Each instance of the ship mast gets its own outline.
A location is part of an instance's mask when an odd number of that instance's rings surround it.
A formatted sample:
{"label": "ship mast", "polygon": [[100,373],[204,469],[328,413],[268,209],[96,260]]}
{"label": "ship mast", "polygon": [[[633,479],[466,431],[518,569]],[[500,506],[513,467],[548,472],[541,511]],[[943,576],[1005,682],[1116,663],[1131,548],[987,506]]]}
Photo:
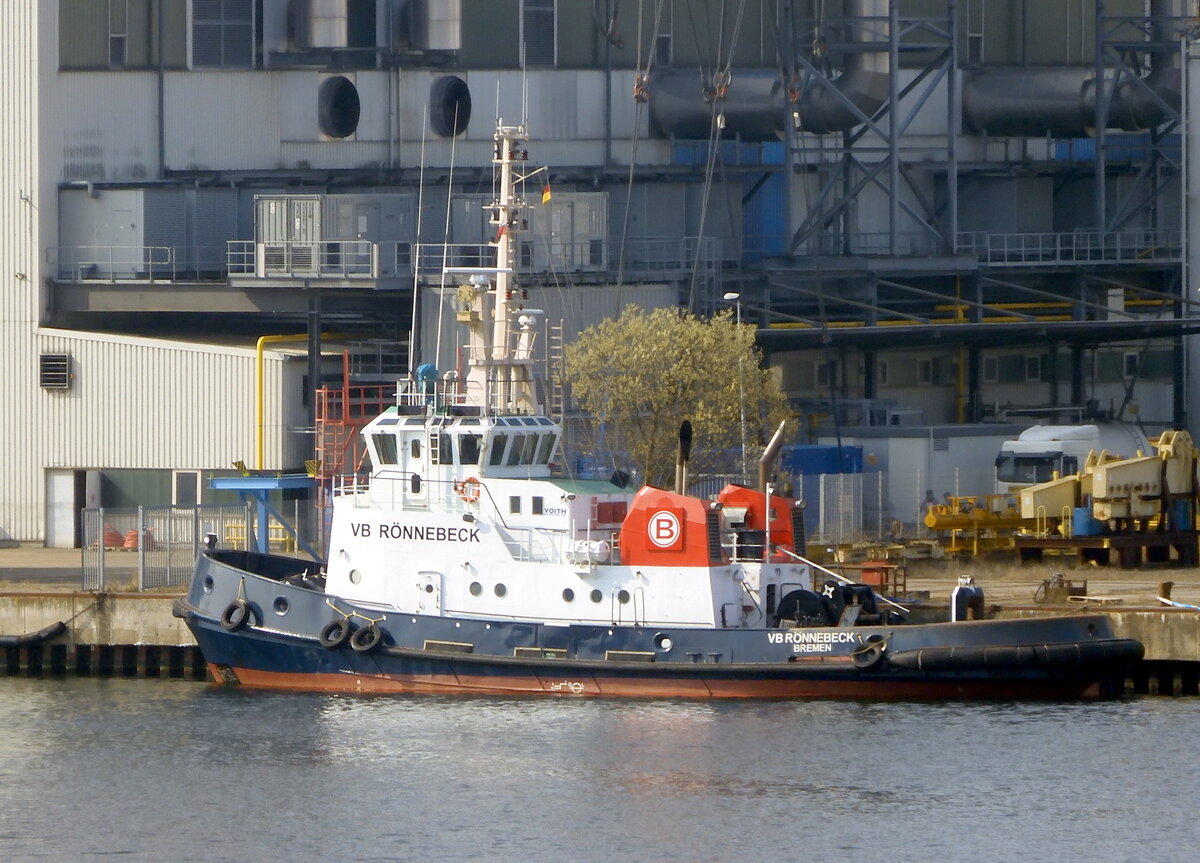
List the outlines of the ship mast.
{"label": "ship mast", "polygon": [[[516,167],[527,159],[527,152],[519,148],[526,134],[524,126],[500,126],[496,128],[493,162],[499,171],[497,197],[489,207],[492,212],[491,222],[498,230],[492,244],[496,251],[494,267],[473,268],[469,286],[460,287],[460,295],[472,311],[459,318],[469,325],[468,356],[471,364],[467,374],[468,396],[477,394],[484,409],[490,412],[536,413],[538,406],[532,380],[534,327],[539,313],[534,310],[522,310],[514,328],[513,314],[520,301],[515,279],[517,260],[517,235],[528,224],[521,214],[525,201],[518,195],[518,185],[530,175],[518,176]],[[491,334],[487,331],[490,316]]]}

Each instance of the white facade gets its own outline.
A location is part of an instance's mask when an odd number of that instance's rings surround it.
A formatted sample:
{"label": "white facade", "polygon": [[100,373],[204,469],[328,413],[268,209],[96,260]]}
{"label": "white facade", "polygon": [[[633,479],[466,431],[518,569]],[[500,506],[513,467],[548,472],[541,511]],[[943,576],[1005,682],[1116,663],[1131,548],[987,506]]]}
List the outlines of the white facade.
{"label": "white facade", "polygon": [[[41,250],[54,246],[57,227],[57,186],[71,159],[83,157],[90,131],[88,118],[113,117],[125,147],[111,147],[114,173],[121,158],[129,159],[132,140],[153,140],[152,128],[130,130],[132,111],[110,115],[101,90],[90,91],[91,101],[58,102],[56,3],[0,3],[0,62],[5,85],[0,91],[0,349],[5,374],[0,379],[0,541],[42,541],[46,535],[50,488],[59,487],[67,472],[100,469],[228,470],[234,460],[253,461],[256,439],[255,350],[41,328],[48,260]],[[265,467],[296,463],[310,442],[298,435],[302,365],[272,351],[264,360]],[[44,353],[69,355],[70,378],[66,389],[49,389],[39,386],[39,359]],[[107,76],[74,76],[71,80],[83,82]]]}

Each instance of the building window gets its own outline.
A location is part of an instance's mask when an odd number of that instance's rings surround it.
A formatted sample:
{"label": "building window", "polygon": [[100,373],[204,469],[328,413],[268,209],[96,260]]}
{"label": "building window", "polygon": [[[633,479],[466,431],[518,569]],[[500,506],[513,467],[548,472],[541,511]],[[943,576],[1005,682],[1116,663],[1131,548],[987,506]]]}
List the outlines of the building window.
{"label": "building window", "polygon": [[191,67],[196,68],[252,68],[254,64],[254,0],[191,0]]}
{"label": "building window", "polygon": [[982,65],[984,61],[984,55],[985,33],[982,0],[969,0],[966,9],[967,33],[967,64],[974,66]]}
{"label": "building window", "polygon": [[983,358],[982,370],[983,380],[986,383],[995,383],[999,382],[999,359],[993,356]]}
{"label": "building window", "polygon": [[655,53],[654,57],[656,65],[668,66],[672,65],[671,39],[671,34],[659,34],[655,40]]}
{"label": "building window", "polygon": [[521,29],[522,63],[523,67],[553,67],[555,63],[555,0],[522,0],[521,9]]}
{"label": "building window", "polygon": [[1138,376],[1140,368],[1140,355],[1136,352],[1125,352],[1123,358],[1123,373],[1126,378],[1132,378]]}
{"label": "building window", "polygon": [[876,386],[889,386],[889,375],[888,362],[885,360],[880,360],[877,364]]}
{"label": "building window", "polygon": [[109,0],[108,9],[108,62],[111,67],[125,67],[127,60],[128,16],[127,0]]}
{"label": "building window", "polygon": [[1040,356],[1025,356],[1025,372],[1024,376],[1026,381],[1040,381],[1042,378],[1042,365]]}
{"label": "building window", "polygon": [[830,386],[836,383],[837,375],[837,361],[830,361],[828,362],[817,362],[815,365],[815,378],[817,386]]}
{"label": "building window", "polygon": [[933,360],[929,358],[925,358],[917,360],[917,376],[919,385],[929,385],[933,383]]}

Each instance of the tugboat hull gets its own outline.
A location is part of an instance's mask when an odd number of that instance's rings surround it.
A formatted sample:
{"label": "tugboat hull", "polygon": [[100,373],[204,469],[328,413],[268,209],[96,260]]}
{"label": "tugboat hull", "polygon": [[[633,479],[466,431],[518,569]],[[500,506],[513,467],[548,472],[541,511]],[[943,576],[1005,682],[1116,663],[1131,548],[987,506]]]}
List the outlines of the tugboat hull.
{"label": "tugboat hull", "polygon": [[[1107,618],[1102,615],[886,626],[767,629],[695,629],[644,625],[556,625],[499,620],[473,620],[403,614],[364,607],[287,580],[286,571],[302,564],[285,558],[257,555],[230,559],[255,561],[257,572],[224,563],[219,554],[202,556],[190,595],[177,603],[176,613],[188,622],[218,682],[273,689],[370,693],[435,693],[686,698],[1061,699],[1108,697],[1122,692],[1126,665],[1142,656],[1142,646],[1135,641],[1113,638]],[[333,625],[349,621],[348,633]]]}

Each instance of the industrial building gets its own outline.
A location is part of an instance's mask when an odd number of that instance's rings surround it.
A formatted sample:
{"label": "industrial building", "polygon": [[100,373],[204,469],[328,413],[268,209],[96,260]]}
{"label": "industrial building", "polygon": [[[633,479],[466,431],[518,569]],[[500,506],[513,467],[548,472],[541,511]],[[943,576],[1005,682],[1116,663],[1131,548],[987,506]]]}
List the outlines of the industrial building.
{"label": "industrial building", "polygon": [[1110,416],[1157,430],[1190,427],[1200,315],[1188,281],[1195,157],[1188,119],[1197,21],[1194,0],[596,0],[17,0],[0,6],[0,346],[7,372],[0,380],[0,540],[75,544],[81,507],[185,503],[214,499],[205,478],[235,465],[289,472],[323,460],[319,384],[378,385],[408,374],[413,357],[453,368],[454,333],[438,338],[431,248],[487,244],[496,230],[486,220],[495,117],[526,122],[550,197],[531,196],[520,261],[531,302],[563,322],[552,343],[629,304],[677,304],[700,314],[737,305],[809,428],[1014,422],[1033,416]]}

